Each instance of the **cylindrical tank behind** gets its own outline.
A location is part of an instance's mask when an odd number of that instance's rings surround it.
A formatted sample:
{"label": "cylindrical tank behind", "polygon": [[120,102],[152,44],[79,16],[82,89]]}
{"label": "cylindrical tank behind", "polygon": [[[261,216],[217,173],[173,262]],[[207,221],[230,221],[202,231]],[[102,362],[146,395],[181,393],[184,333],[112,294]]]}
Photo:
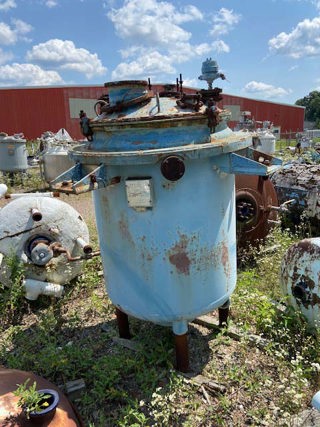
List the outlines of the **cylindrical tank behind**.
{"label": "cylindrical tank behind", "polygon": [[74,162],[68,155],[68,150],[74,142],[68,132],[63,128],[54,134],[50,131],[43,133],[40,139],[40,154],[39,158],[40,162],[40,168],[41,174],[44,180],[48,184],[61,174],[67,170],[74,166]]}
{"label": "cylindrical tank behind", "polygon": [[275,152],[275,148],[276,138],[270,131],[266,130],[261,130],[263,131],[258,132],[259,142],[257,149],[262,152],[268,154],[272,154]]}
{"label": "cylindrical tank behind", "polygon": [[267,236],[278,217],[277,213],[278,201],[276,193],[272,182],[264,177],[253,175],[236,175],[236,203],[237,247],[246,247],[249,245],[255,245],[259,243]]}
{"label": "cylindrical tank behind", "polygon": [[26,171],[28,167],[27,156],[26,140],[19,134],[19,135],[8,136],[7,134],[2,132],[0,135],[0,171],[6,173],[11,173],[22,172]]}
{"label": "cylindrical tank behind", "polygon": [[58,145],[50,147],[43,152],[41,158],[41,165],[43,169],[43,175],[45,182],[49,183],[61,174],[72,167],[74,165],[74,161],[68,156],[68,145]]}
{"label": "cylindrical tank behind", "polygon": [[281,266],[281,274],[280,281],[282,290],[285,296],[288,296],[288,303],[301,312],[312,326],[320,328],[320,285],[319,281],[320,273],[320,238],[319,238],[304,239],[299,242],[294,244],[288,249],[283,258]]}

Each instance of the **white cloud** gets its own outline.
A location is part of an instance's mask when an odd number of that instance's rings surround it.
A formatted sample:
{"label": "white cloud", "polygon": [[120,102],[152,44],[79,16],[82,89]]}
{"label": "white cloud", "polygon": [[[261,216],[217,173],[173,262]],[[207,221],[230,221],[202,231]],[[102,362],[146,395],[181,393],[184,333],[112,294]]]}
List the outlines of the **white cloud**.
{"label": "white cloud", "polygon": [[213,20],[213,26],[211,30],[210,29],[210,34],[215,37],[228,34],[241,19],[241,15],[235,13],[231,10],[225,8],[221,8],[214,16],[212,22]]}
{"label": "white cloud", "polygon": [[172,20],[177,23],[181,24],[181,23],[193,21],[198,20],[203,20],[203,15],[201,11],[193,5],[187,5],[182,9],[182,13],[180,13],[174,10],[172,17]]}
{"label": "white cloud", "polygon": [[12,19],[12,23],[14,28],[14,30],[13,30],[16,35],[17,42],[18,41],[31,42],[31,39],[25,36],[33,30],[33,27],[29,24],[19,19]]}
{"label": "white cloud", "polygon": [[178,25],[190,21],[199,20],[203,18],[202,13],[194,6],[189,5],[179,11],[173,4],[166,2],[159,2],[155,0],[125,0],[123,7],[118,9],[112,9],[107,15],[114,25],[117,35],[124,39],[130,39],[131,43],[150,45],[169,45],[178,42],[186,42],[191,38],[191,34]]}
{"label": "white cloud", "polygon": [[44,43],[41,43],[32,47],[31,51],[28,51],[26,57],[28,61],[38,63],[44,66],[48,66],[51,68],[55,68],[67,70],[73,70],[85,74],[88,79],[94,76],[106,74],[107,69],[102,64],[97,54],[91,54],[88,50],[81,48],[76,48],[73,42],[68,40],[52,39]]}
{"label": "white cloud", "polygon": [[148,0],[125,0],[122,8],[111,10],[107,15],[114,25],[117,35],[131,43],[128,47],[119,51],[124,60],[112,71],[112,78],[116,80],[150,76],[157,76],[162,78],[163,75],[176,73],[175,66],[195,58],[204,56],[216,49],[227,51],[228,47],[225,43],[215,44],[201,43],[196,45],[190,43],[192,34],[184,30],[181,25],[186,22],[203,20],[203,16],[199,9],[193,5],[189,5],[179,8],[166,1]]}
{"label": "white cloud", "polygon": [[13,0],[0,0],[0,11],[7,11],[12,8],[16,8],[17,6],[15,1]]}
{"label": "white cloud", "polygon": [[230,51],[230,47],[222,40],[217,40],[212,43],[212,46],[215,52],[220,53],[229,53]]}
{"label": "white cloud", "polygon": [[53,0],[47,0],[45,3],[45,4],[48,8],[52,8],[57,6],[58,5],[57,1]]}
{"label": "white cloud", "polygon": [[0,44],[4,45],[8,45],[13,44],[17,41],[17,35],[13,29],[6,24],[2,22],[0,22]]}
{"label": "white cloud", "polygon": [[186,62],[191,59],[198,57],[201,57],[207,54],[212,50],[212,46],[207,43],[203,43],[198,45],[192,45],[187,42],[177,42],[168,48],[168,52],[167,56],[169,61],[173,64],[178,64]]}
{"label": "white cloud", "polygon": [[0,66],[0,86],[14,86],[18,85],[27,86],[36,86],[49,85],[60,84],[64,83],[61,77],[57,72],[53,71],[46,71],[40,68],[39,66],[31,64],[21,64],[15,63],[8,65]]}
{"label": "white cloud", "polygon": [[272,86],[272,85],[261,82],[252,81],[248,83],[247,83],[244,88],[244,92],[249,93],[253,93],[257,95],[258,96],[262,96],[265,98],[272,98],[281,97],[287,95],[292,92],[290,91],[292,90],[287,90],[283,88],[279,87]]}
{"label": "white cloud", "polygon": [[320,56],[320,17],[317,17],[312,20],[306,19],[301,22],[289,33],[282,32],[273,38],[269,40],[269,47],[270,51],[280,54],[286,55],[296,59],[309,56]]}
{"label": "white cloud", "polygon": [[183,78],[183,86],[188,87],[196,88],[199,87],[199,79],[191,78],[192,79],[188,78]]}
{"label": "white cloud", "polygon": [[11,52],[7,52],[3,51],[0,47],[0,65],[4,64],[12,60],[14,56]]}
{"label": "white cloud", "polygon": [[162,55],[156,51],[149,51],[144,53],[135,60],[128,63],[124,62],[119,64],[116,68],[112,73],[112,79],[117,80],[133,78],[142,78],[153,77],[154,75],[158,75],[162,73],[171,74],[175,72],[175,70],[171,63],[171,60],[166,56]]}
{"label": "white cloud", "polygon": [[23,36],[23,35],[27,34],[33,30],[33,27],[29,24],[19,19],[13,19],[12,21],[14,28],[15,33],[19,36]]}
{"label": "white cloud", "polygon": [[143,53],[141,52],[145,49],[143,47],[139,46],[131,46],[125,49],[121,49],[120,52],[122,58],[124,59],[129,58],[138,54]]}
{"label": "white cloud", "polygon": [[193,58],[202,57],[212,51],[212,46],[206,43],[204,43],[197,45],[192,45],[187,42],[177,42],[168,48],[165,53],[158,50],[150,50],[149,48],[142,46],[131,46],[126,49],[120,50],[122,58],[128,60],[131,58],[133,59],[130,61],[120,63],[112,73],[112,78],[117,80],[122,79],[136,78],[139,77],[144,78],[148,75],[157,76],[165,74],[163,73],[172,74],[176,72],[175,65],[185,62]]}
{"label": "white cloud", "polygon": [[3,22],[0,22],[0,45],[11,45],[16,43],[20,39],[25,39],[25,35],[31,31],[32,31],[33,27],[25,22],[21,20],[17,19],[12,19],[12,27]]}

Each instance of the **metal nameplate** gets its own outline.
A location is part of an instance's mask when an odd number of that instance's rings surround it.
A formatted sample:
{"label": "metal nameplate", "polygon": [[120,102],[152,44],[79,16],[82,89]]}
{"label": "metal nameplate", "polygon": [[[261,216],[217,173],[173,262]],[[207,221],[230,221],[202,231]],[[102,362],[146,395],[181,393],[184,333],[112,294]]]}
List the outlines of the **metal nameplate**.
{"label": "metal nameplate", "polygon": [[143,209],[152,208],[153,204],[152,187],[152,179],[127,179],[125,182],[126,187],[126,191],[128,203],[129,206],[135,209]]}

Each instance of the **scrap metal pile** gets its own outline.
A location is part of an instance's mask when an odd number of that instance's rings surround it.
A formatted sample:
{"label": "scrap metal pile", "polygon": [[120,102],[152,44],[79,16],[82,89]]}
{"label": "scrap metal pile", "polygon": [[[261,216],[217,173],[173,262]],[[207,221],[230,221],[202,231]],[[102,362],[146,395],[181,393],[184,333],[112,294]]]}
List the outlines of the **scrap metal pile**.
{"label": "scrap metal pile", "polygon": [[280,204],[290,200],[294,201],[288,205],[288,211],[283,215],[283,224],[290,227],[299,225],[303,222],[308,224],[311,235],[316,236],[320,235],[320,164],[312,164],[293,162],[286,165],[277,171],[272,175],[271,179],[275,187]]}

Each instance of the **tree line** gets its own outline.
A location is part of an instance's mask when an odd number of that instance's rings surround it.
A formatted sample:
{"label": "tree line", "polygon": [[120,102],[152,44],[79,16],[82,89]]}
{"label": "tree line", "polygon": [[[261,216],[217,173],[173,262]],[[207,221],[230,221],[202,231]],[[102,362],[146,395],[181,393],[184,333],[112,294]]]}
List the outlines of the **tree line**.
{"label": "tree line", "polygon": [[306,107],[305,112],[305,119],[308,121],[315,122],[315,126],[318,130],[320,127],[320,92],[318,91],[313,91],[303,98],[299,99],[295,102],[295,105],[303,106]]}

